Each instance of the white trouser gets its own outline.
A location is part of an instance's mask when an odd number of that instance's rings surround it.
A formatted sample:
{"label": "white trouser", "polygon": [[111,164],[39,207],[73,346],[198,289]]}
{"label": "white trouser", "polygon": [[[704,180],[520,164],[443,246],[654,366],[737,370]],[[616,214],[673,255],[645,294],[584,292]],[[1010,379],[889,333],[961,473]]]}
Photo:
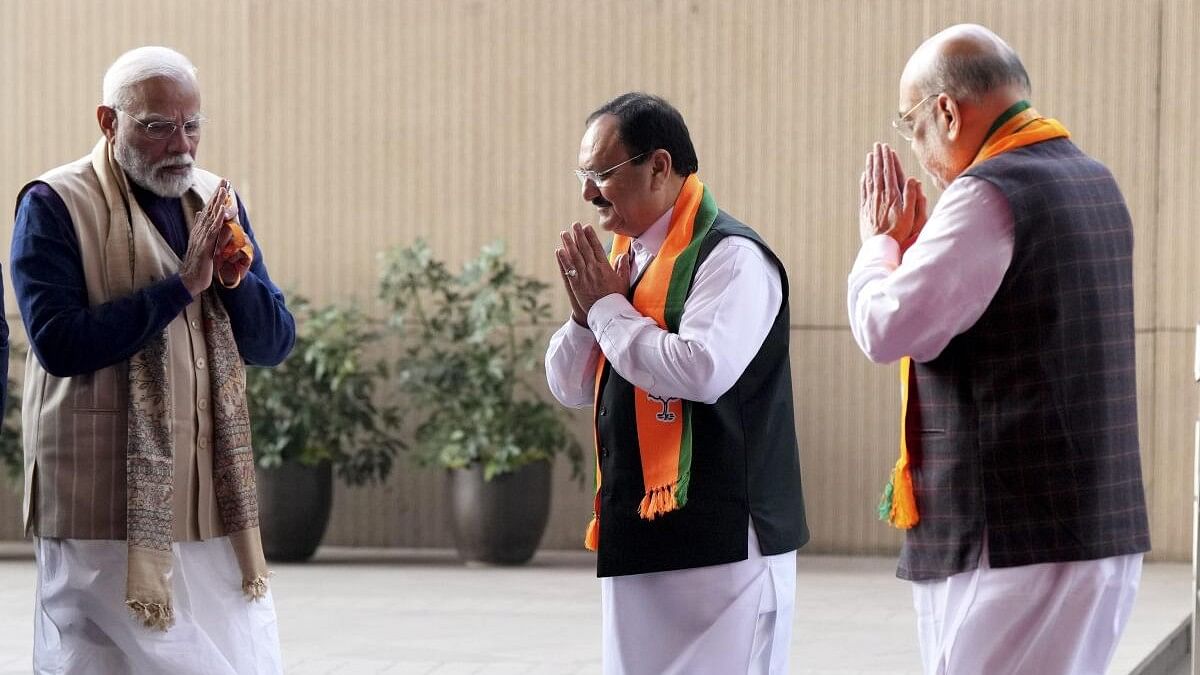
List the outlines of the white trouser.
{"label": "white trouser", "polygon": [[734,563],[674,571],[601,578],[603,616],[602,631],[603,675],[787,675],[796,588],[796,551],[763,557],[752,526],[748,534],[749,559]]}
{"label": "white trouser", "polygon": [[35,538],[38,578],[36,592],[33,661],[35,674],[110,675],[119,673],[189,675],[254,675],[282,673],[282,666],[274,605],[270,594],[258,601],[249,601],[242,593],[240,572],[228,537],[173,544],[174,565],[171,577],[175,623],[167,632],[149,630],[133,619],[125,605],[127,546],[125,541]]}
{"label": "white trouser", "polygon": [[1106,671],[1131,610],[1141,576],[1142,554],[1135,554],[1095,560],[998,568],[989,568],[986,546],[977,569],[939,580],[912,583],[925,675],[1103,675]]}

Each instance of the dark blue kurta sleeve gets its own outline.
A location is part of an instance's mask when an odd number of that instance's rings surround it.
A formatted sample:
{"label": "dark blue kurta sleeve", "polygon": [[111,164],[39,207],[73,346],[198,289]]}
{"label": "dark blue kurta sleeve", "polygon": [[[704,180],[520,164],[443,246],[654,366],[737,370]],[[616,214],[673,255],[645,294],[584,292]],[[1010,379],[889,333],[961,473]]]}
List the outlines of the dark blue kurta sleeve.
{"label": "dark blue kurta sleeve", "polygon": [[295,322],[285,304],[284,296],[269,277],[262,251],[256,240],[245,208],[239,196],[238,201],[239,219],[254,249],[254,259],[240,285],[235,289],[227,289],[218,284],[214,284],[230,317],[235,339],[243,359],[251,365],[271,366],[279,365],[290,352],[295,342]]}
{"label": "dark blue kurta sleeve", "polygon": [[[61,198],[46,184],[34,184],[20,199],[12,243],[11,274],[20,310],[33,351],[47,372],[60,377],[79,375],[127,360],[193,301],[178,273],[118,300],[90,307],[77,237],[70,215]],[[285,305],[283,295],[271,281],[244,208],[239,199],[240,217],[255,249],[255,259],[238,289],[225,289],[214,283],[230,316],[236,343],[244,360],[255,365],[277,365],[290,351],[295,339],[295,324]],[[177,223],[155,223],[160,229]]]}
{"label": "dark blue kurta sleeve", "polygon": [[78,240],[68,211],[62,200],[48,185],[38,183],[29,188],[20,198],[11,246],[11,275],[15,294],[32,350],[44,368],[52,375],[66,377],[89,373],[126,360],[142,348],[149,338],[161,332],[193,299],[177,274],[114,301],[94,306],[89,305]]}

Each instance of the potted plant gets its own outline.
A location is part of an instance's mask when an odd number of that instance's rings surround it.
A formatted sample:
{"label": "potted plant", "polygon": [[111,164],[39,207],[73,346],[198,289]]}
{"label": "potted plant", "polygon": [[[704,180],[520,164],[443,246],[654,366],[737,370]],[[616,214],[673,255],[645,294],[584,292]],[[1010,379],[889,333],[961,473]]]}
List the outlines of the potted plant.
{"label": "potted plant", "polygon": [[[0,464],[11,483],[19,490],[23,487],[24,463],[21,423],[21,391],[22,383],[10,375],[7,384],[7,400],[0,426]],[[10,373],[14,372],[14,364],[21,366],[26,353],[24,346],[10,343]]]}
{"label": "potted plant", "polygon": [[390,312],[389,323],[401,341],[396,369],[398,387],[407,395],[408,411],[422,417],[410,448],[417,463],[448,468],[450,510],[457,548],[463,560],[502,564],[522,564],[535,553],[548,520],[552,458],[561,452],[570,460],[574,477],[581,478],[582,449],[569,429],[558,407],[546,402],[541,367],[545,336],[538,326],[549,317],[545,282],[516,273],[501,244],[491,244],[454,274],[421,240],[410,247],[393,249],[383,255],[380,296]]}
{"label": "potted plant", "polygon": [[297,321],[296,345],[288,359],[276,368],[247,368],[247,397],[250,408],[252,437],[256,459],[264,549],[269,559],[280,561],[306,560],[314,553],[323,536],[332,504],[332,476],[334,472],[350,486],[387,478],[397,451],[404,446],[398,435],[400,419],[397,407],[383,402],[377,385],[387,376],[386,362],[369,354],[380,336],[375,323],[358,309],[335,306],[314,307],[303,298],[294,298],[290,303]]}

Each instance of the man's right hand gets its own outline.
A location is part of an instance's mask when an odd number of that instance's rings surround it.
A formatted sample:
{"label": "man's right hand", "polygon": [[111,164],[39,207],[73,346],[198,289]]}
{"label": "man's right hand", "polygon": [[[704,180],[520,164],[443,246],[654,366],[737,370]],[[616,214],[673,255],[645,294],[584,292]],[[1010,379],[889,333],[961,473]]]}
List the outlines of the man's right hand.
{"label": "man's right hand", "polygon": [[188,246],[180,270],[181,280],[193,297],[197,297],[211,285],[213,277],[214,261],[220,243],[225,221],[233,216],[224,205],[229,189],[228,181],[222,180],[216,192],[202,211],[198,212],[189,235]]}

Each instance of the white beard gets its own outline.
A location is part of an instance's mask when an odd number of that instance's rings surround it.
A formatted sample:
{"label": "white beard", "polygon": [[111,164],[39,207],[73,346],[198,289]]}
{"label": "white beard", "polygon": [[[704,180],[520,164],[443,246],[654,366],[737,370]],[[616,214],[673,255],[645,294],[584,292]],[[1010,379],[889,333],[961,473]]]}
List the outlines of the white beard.
{"label": "white beard", "polygon": [[[188,153],[182,153],[165,158],[152,165],[148,163],[142,155],[138,153],[130,143],[123,141],[118,130],[114,151],[116,161],[135,183],[161,197],[174,198],[182,196],[192,184],[192,168],[194,160]],[[188,166],[187,174],[159,176],[158,171],[168,166]]]}

